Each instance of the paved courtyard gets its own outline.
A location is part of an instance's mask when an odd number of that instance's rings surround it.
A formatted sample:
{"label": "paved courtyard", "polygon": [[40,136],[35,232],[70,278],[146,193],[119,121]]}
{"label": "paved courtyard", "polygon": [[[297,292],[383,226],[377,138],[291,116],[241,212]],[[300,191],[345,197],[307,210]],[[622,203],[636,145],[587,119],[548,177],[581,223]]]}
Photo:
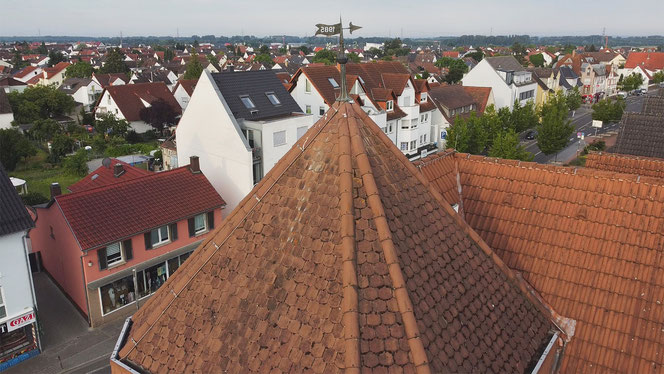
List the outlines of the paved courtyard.
{"label": "paved courtyard", "polygon": [[89,327],[86,321],[48,276],[44,273],[33,273],[35,288],[39,311],[38,317],[41,322],[42,332],[42,344],[43,352],[39,355],[10,368],[3,373],[13,374],[56,373],[110,373],[109,358],[121,329],[124,321],[115,322],[93,329]]}

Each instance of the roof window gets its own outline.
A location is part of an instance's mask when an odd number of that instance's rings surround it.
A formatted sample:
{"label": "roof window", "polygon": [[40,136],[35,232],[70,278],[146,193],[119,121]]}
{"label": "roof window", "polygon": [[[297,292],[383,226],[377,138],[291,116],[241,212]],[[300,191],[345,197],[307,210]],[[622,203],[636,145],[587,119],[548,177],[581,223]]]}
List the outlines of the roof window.
{"label": "roof window", "polygon": [[256,108],[256,107],[252,99],[247,95],[242,95],[244,96],[240,96],[240,98],[242,102],[247,109],[252,109]]}
{"label": "roof window", "polygon": [[339,85],[334,78],[328,78],[328,80],[333,87],[334,88],[339,88]]}
{"label": "roof window", "polygon": [[278,98],[274,92],[266,92],[266,95],[269,100],[273,105],[277,106],[281,104],[280,100]]}

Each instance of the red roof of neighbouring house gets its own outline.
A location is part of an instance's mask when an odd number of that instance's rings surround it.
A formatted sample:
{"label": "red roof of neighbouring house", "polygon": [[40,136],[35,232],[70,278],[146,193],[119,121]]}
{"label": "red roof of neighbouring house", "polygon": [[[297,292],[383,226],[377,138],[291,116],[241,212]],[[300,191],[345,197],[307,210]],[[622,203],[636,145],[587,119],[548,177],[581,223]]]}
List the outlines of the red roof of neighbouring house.
{"label": "red roof of neighbouring house", "polygon": [[186,93],[191,97],[196,86],[198,79],[182,79],[177,82],[177,83],[172,92],[175,93],[178,87],[182,86]]}
{"label": "red roof of neighbouring house", "polygon": [[458,58],[459,56],[459,52],[457,51],[443,51],[442,56],[445,57]]}
{"label": "red roof of neighbouring house", "polygon": [[13,75],[13,77],[18,79],[23,78],[27,76],[31,73],[32,73],[39,68],[32,66],[31,65],[22,69]]}
{"label": "red roof of neighbouring house", "polygon": [[61,72],[71,65],[70,63],[66,62],[59,62],[59,63],[52,67],[48,67],[43,70],[45,80],[46,79],[48,79]]}
{"label": "red roof of neighbouring house", "polygon": [[[94,188],[115,184],[146,175],[152,174],[150,171],[132,166],[118,159],[111,159],[110,167],[101,166],[77,182],[69,186],[68,189],[72,192],[78,192]],[[124,170],[117,178],[115,175],[114,168],[116,164],[121,164]]]}
{"label": "red roof of neighbouring house", "polygon": [[106,87],[111,86],[111,82],[120,79],[125,83],[129,82],[128,81],[127,75],[123,73],[100,74],[98,74],[94,73],[93,76],[103,88],[108,88]]}
{"label": "red roof of neighbouring house", "polygon": [[171,108],[176,113],[180,115],[182,111],[180,106],[177,102],[172,93],[163,81],[153,83],[141,83],[113,86],[109,86],[105,89],[111,96],[127,121],[137,121],[141,120],[140,113],[145,107],[142,101],[152,103],[158,100],[164,100]]}
{"label": "red roof of neighbouring house", "polygon": [[202,173],[193,173],[187,166],[159,173],[153,173],[101,187],[88,189],[54,197],[82,250],[94,249],[132,236],[156,227],[175,222],[225,205],[224,201]]}
{"label": "red roof of neighbouring house", "polygon": [[664,69],[664,52],[630,52],[626,60],[625,64],[625,68],[633,69],[637,66],[650,70],[660,70]]}
{"label": "red roof of neighbouring house", "polygon": [[492,88],[490,87],[477,87],[463,86],[464,90],[474,98],[478,104],[478,108],[477,112],[480,114],[484,113],[487,106],[488,100],[490,96]]}

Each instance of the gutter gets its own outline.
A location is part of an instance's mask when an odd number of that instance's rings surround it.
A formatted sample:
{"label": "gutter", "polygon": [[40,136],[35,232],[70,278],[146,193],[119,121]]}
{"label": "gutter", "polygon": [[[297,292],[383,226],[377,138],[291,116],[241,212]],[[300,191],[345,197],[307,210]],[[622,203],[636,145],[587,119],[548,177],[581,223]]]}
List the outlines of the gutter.
{"label": "gutter", "polygon": [[30,285],[32,298],[33,302],[33,308],[35,313],[36,321],[37,336],[38,348],[40,352],[43,352],[42,347],[40,335],[41,335],[41,326],[39,317],[38,308],[33,279],[31,270],[30,266],[28,250],[27,244],[28,232],[22,236],[22,241],[26,263],[27,272]]}
{"label": "gutter", "polygon": [[139,372],[133,369],[124,363],[119,359],[119,352],[126,342],[128,335],[133,323],[131,316],[126,319],[120,334],[110,357],[110,362],[125,370],[125,372],[132,374],[140,374]]}
{"label": "gutter", "polygon": [[[541,356],[537,364],[531,373],[532,374],[538,374],[540,370],[547,358],[555,343],[558,338],[560,332],[556,332],[552,337]],[[554,365],[552,366],[556,367],[557,361],[558,363],[559,355],[557,351]]]}

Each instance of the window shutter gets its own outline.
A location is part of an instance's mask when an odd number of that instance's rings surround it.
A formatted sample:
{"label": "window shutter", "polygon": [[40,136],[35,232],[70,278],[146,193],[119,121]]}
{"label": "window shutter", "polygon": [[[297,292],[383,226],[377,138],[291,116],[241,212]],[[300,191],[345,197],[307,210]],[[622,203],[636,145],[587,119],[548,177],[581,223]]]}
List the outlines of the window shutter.
{"label": "window shutter", "polygon": [[123,246],[125,258],[126,262],[133,259],[133,255],[132,240],[130,239],[126,239],[128,240],[123,241]]}
{"label": "window shutter", "polygon": [[170,229],[171,241],[175,241],[178,239],[177,224],[178,223],[174,223],[170,225]]}
{"label": "window shutter", "polygon": [[214,229],[214,211],[211,211],[207,213],[208,227],[209,231],[210,230]]}
{"label": "window shutter", "polygon": [[188,225],[189,237],[194,237],[195,235],[194,219],[193,217],[188,219]]}
{"label": "window shutter", "polygon": [[145,246],[146,250],[148,250],[152,248],[151,237],[151,232],[146,232],[144,235]]}
{"label": "window shutter", "polygon": [[100,270],[103,270],[107,268],[107,262],[106,249],[105,247],[98,250],[97,251],[98,257],[98,261]]}

